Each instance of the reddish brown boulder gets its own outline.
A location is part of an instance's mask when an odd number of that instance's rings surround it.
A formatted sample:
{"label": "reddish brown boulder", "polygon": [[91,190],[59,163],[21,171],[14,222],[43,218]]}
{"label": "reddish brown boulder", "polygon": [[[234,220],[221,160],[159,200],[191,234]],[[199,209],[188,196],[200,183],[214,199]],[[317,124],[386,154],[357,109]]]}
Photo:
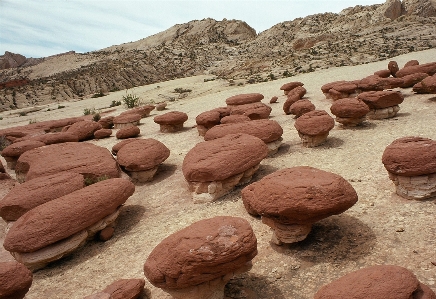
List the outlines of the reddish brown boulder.
{"label": "reddish brown boulder", "polygon": [[397,77],[396,75],[397,71],[398,73],[399,67],[396,61],[390,61],[388,64],[388,68],[390,71],[393,77]]}
{"label": "reddish brown boulder", "polygon": [[67,132],[70,133],[74,134],[78,136],[79,141],[89,140],[94,138],[94,132],[102,128],[100,124],[98,122],[90,121],[81,121],[73,124],[68,128]]}
{"label": "reddish brown boulder", "polygon": [[140,114],[136,113],[129,113],[127,114],[121,115],[114,117],[113,122],[115,130],[116,129],[120,129],[133,126],[136,126],[140,124],[141,116]]}
{"label": "reddish brown boulder", "polygon": [[45,143],[44,143],[40,141],[29,139],[31,140],[26,140],[10,144],[10,145],[3,149],[4,150],[0,153],[5,159],[7,163],[7,167],[13,170],[16,166],[17,161],[20,156],[27,151],[40,147],[45,146]]}
{"label": "reddish brown boulder", "polygon": [[283,106],[283,110],[285,113],[286,114],[290,114],[290,112],[289,110],[291,105],[301,99],[306,93],[306,89],[303,87],[300,86],[293,89],[293,90],[288,93],[287,99],[284,103]]}
{"label": "reddish brown boulder", "polygon": [[15,262],[0,262],[0,298],[9,299],[20,299],[24,298],[26,294],[29,290],[32,284],[33,278],[32,274],[23,264]]}
{"label": "reddish brown boulder", "polygon": [[431,76],[427,77],[420,82],[413,86],[413,91],[420,94],[436,94],[436,75]]}
{"label": "reddish brown boulder", "polygon": [[412,87],[416,84],[420,82],[424,79],[428,77],[429,77],[429,75],[425,73],[416,73],[408,75],[407,75],[401,78],[403,80],[403,84],[399,87],[404,88],[408,88]]}
{"label": "reddish brown boulder", "polygon": [[417,60],[411,60],[409,61],[405,64],[403,68],[406,68],[407,67],[419,65],[419,61]]}
{"label": "reddish brown boulder", "polygon": [[355,126],[361,124],[365,119],[366,115],[370,110],[368,106],[361,99],[355,98],[345,98],[334,102],[330,109],[331,113],[336,116],[336,121],[346,126]]}
{"label": "reddish brown boulder", "polygon": [[30,210],[42,204],[70,193],[85,187],[84,179],[82,175],[76,173],[66,172],[37,178],[16,186],[0,201],[0,216],[6,221],[15,221],[25,213]]}
{"label": "reddish brown boulder", "polygon": [[412,272],[403,267],[390,265],[378,265],[362,269],[349,273],[334,281],[324,286],[315,294],[314,299],[332,299],[343,298],[356,299],[360,298],[383,299],[420,299],[424,298],[431,299],[436,299],[435,293],[428,287],[420,283]]}
{"label": "reddish brown boulder", "polygon": [[391,71],[388,69],[383,69],[385,70],[381,70],[374,72],[374,75],[378,76],[382,78],[387,78],[391,76]]}
{"label": "reddish brown boulder", "polygon": [[364,78],[357,82],[359,92],[360,91],[381,91],[385,89],[391,89],[395,88],[400,87],[404,84],[403,80],[399,78],[395,78],[391,77],[387,78],[383,78],[375,75],[371,75]]}
{"label": "reddish brown boulder", "polygon": [[[213,294],[221,293],[222,295],[213,298],[224,298],[224,285],[237,273],[245,272],[251,268],[251,261],[257,254],[257,240],[249,223],[244,219],[238,217],[218,216],[213,218],[201,220],[169,236],[154,248],[148,257],[144,265],[144,274],[153,285],[162,289],[177,298],[201,299],[208,298]],[[195,287],[195,291],[191,291],[191,287]],[[184,297],[179,293],[185,293]]]}
{"label": "reddish brown boulder", "polygon": [[370,92],[365,92],[358,95],[358,98],[362,100],[366,104],[368,105],[370,109],[381,109],[390,107],[398,105],[402,103],[405,97],[399,92],[395,91],[368,91]]}
{"label": "reddish brown boulder", "polygon": [[355,82],[347,81],[336,81],[334,82],[328,83],[322,86],[321,89],[327,99],[330,99],[337,100],[341,98],[347,98],[357,93],[358,87],[356,83]]}
{"label": "reddish brown boulder", "polygon": [[113,213],[134,193],[135,187],[131,182],[120,178],[104,180],[64,196],[45,203],[29,211],[17,220],[7,233],[3,244],[5,249],[11,252],[26,253],[33,252],[69,237],[91,226],[103,218]]}
{"label": "reddish brown boulder", "polygon": [[334,119],[324,110],[315,110],[304,114],[298,118],[294,124],[295,129],[296,128],[303,143],[303,146],[308,147],[315,147],[325,142],[330,130],[334,127],[335,123]]}
{"label": "reddish brown boulder", "polygon": [[164,133],[170,133],[179,131],[183,129],[183,124],[188,120],[188,116],[186,113],[177,111],[173,111],[155,117],[154,122],[160,125],[160,131]]}
{"label": "reddish brown boulder", "polygon": [[111,151],[114,156],[116,156],[119,149],[125,145],[133,141],[138,140],[134,138],[130,138],[132,139],[126,139],[119,142],[112,147]]}
{"label": "reddish brown boulder", "polygon": [[[99,299],[103,298],[116,299],[136,299],[140,297],[143,293],[145,284],[145,279],[121,279],[112,283],[99,293],[85,297],[84,299]],[[108,295],[105,297],[103,296]]]}
{"label": "reddish brown boulder", "polygon": [[273,96],[270,100],[270,104],[277,103],[278,99],[278,97],[277,96]]}
{"label": "reddish brown boulder", "polygon": [[119,139],[124,139],[137,137],[140,133],[140,131],[139,127],[135,126],[129,126],[131,127],[126,127],[118,130],[116,134],[116,138]]}
{"label": "reddish brown boulder", "polygon": [[150,112],[155,109],[155,106],[151,105],[143,105],[145,106],[136,107],[123,112],[119,115],[135,114],[139,114],[141,117],[142,118],[149,116]]}
{"label": "reddish brown boulder", "polygon": [[211,128],[216,125],[219,125],[222,118],[230,115],[230,108],[228,107],[220,107],[218,108],[204,112],[200,114],[196,117],[197,129],[199,133],[200,136],[204,136],[205,133]]}
{"label": "reddish brown boulder", "polygon": [[244,205],[247,211],[254,216],[261,215],[264,223],[272,227],[275,232],[272,241],[277,244],[298,242],[306,238],[311,229],[312,224],[329,216],[343,213],[357,202],[358,198],[356,191],[345,179],[338,175],[307,166],[288,168],[277,171],[246,187],[241,192]]}
{"label": "reddish brown boulder", "polygon": [[18,159],[15,171],[17,175],[17,180],[21,182],[27,181],[39,177],[67,171],[83,174],[87,179],[93,180],[105,176],[112,178],[119,177],[119,168],[115,160],[107,149],[88,143],[62,143],[50,145],[40,148],[36,148],[26,152]]}
{"label": "reddish brown boulder", "polygon": [[430,76],[436,74],[436,62],[432,62],[430,63],[429,63],[417,65],[406,67],[402,69],[397,72],[396,76],[400,78],[404,77],[404,76],[416,73],[426,73]]}
{"label": "reddish brown boulder", "polygon": [[114,120],[114,116],[109,116],[101,118],[98,122],[102,127],[104,129],[112,129],[114,125],[113,120]]}
{"label": "reddish brown boulder", "polygon": [[247,116],[245,115],[230,115],[222,118],[220,122],[221,124],[238,123],[248,121],[252,120]]}
{"label": "reddish brown boulder", "polygon": [[70,142],[78,142],[79,138],[76,134],[68,132],[55,132],[53,133],[49,133],[33,138],[36,140],[42,141],[43,142],[47,145],[59,143]]}
{"label": "reddish brown boulder", "polygon": [[100,129],[94,132],[94,138],[97,139],[101,139],[110,137],[112,134],[112,130],[110,129]]}
{"label": "reddish brown boulder", "polygon": [[261,94],[259,93],[251,93],[249,94],[241,94],[230,97],[226,99],[226,104],[229,106],[241,105],[259,102],[265,97]]}
{"label": "reddish brown boulder", "polygon": [[273,109],[269,106],[263,103],[259,102],[260,103],[255,103],[240,105],[236,106],[231,109],[230,115],[243,115],[248,116],[251,120],[266,119],[268,118],[272,110]]}
{"label": "reddish brown boulder", "polygon": [[280,90],[283,90],[285,95],[286,95],[293,89],[299,86],[302,86],[305,85],[301,82],[290,82],[285,84],[280,87]]}
{"label": "reddish brown boulder", "polygon": [[289,110],[290,114],[295,115],[296,119],[297,118],[306,113],[315,110],[315,106],[310,100],[306,99],[302,99],[298,101],[297,101],[290,106]]}

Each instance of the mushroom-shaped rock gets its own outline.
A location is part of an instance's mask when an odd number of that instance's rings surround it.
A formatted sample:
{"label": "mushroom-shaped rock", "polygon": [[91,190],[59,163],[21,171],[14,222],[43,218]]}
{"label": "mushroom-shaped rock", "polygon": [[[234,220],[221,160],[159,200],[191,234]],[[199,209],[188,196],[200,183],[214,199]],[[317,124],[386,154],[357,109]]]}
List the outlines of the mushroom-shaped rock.
{"label": "mushroom-shaped rock", "polygon": [[140,118],[144,118],[150,115],[150,112],[155,109],[155,106],[151,105],[146,105],[144,106],[136,107],[132,109],[130,109],[121,113],[120,115],[134,114],[138,114],[142,117]]}
{"label": "mushroom-shaped rock", "polygon": [[111,152],[114,156],[116,156],[118,152],[121,148],[122,147],[127,144],[138,139],[133,138],[128,138],[130,139],[125,139],[119,142],[112,147]]}
{"label": "mushroom-shaped rock", "polygon": [[330,108],[331,113],[336,116],[336,121],[341,124],[345,126],[356,126],[362,124],[366,117],[366,114],[370,112],[369,107],[361,99],[355,98],[346,98],[335,101]]}
{"label": "mushroom-shaped rock", "polygon": [[431,139],[418,137],[406,137],[395,140],[386,148],[382,157],[382,162],[388,172],[390,178],[394,183],[396,187],[396,192],[399,196],[410,199],[426,199],[436,196],[436,141]]}
{"label": "mushroom-shaped rock", "polygon": [[399,67],[396,61],[390,61],[388,64],[388,68],[390,71],[393,77],[397,77],[396,76],[397,71],[398,73]]}
{"label": "mushroom-shaped rock", "polygon": [[120,129],[133,126],[136,126],[140,124],[141,116],[140,114],[136,113],[129,113],[127,114],[121,115],[114,117],[113,122],[115,130],[116,129]]}
{"label": "mushroom-shaped rock", "polygon": [[19,182],[27,181],[39,177],[68,171],[83,174],[88,180],[95,180],[101,177],[108,177],[112,178],[119,177],[120,171],[118,166],[114,158],[106,148],[101,147],[88,143],[75,143],[65,143],[55,144],[33,149],[26,152],[18,159],[15,171]]}
{"label": "mushroom-shaped rock", "polygon": [[406,67],[400,70],[396,73],[396,77],[401,78],[407,75],[409,75],[415,73],[426,73],[430,76],[436,74],[436,62],[432,62],[430,63],[429,63],[417,65]]}
{"label": "mushroom-shaped rock", "polygon": [[315,110],[304,114],[298,118],[294,124],[303,143],[303,146],[308,147],[315,147],[320,145],[324,143],[329,135],[329,131],[334,127],[335,123],[334,119],[324,110]]}
{"label": "mushroom-shaped rock", "polygon": [[277,96],[273,96],[270,100],[269,104],[270,102],[270,104],[277,103],[278,99],[278,97]]}
{"label": "mushroom-shaped rock", "polygon": [[169,236],[154,248],[148,257],[144,265],[144,274],[151,284],[162,289],[177,299],[207,299],[224,298],[224,285],[236,274],[246,272],[251,269],[251,261],[257,254],[257,239],[248,221],[238,217],[218,216],[213,218],[201,220]]}
{"label": "mushroom-shaped rock", "polygon": [[230,115],[243,115],[248,116],[251,120],[266,119],[268,118],[272,110],[273,109],[269,106],[263,103],[259,102],[260,103],[255,103],[240,105],[237,106],[232,108],[231,111]]}
{"label": "mushroom-shaped rock", "polygon": [[131,127],[126,127],[118,130],[116,134],[116,138],[119,139],[124,139],[137,137],[140,133],[140,131],[139,127],[135,126],[129,126]]}
{"label": "mushroom-shaped rock", "polygon": [[209,141],[199,143],[187,153],[184,159],[182,169],[185,178],[188,183],[189,189],[193,194],[194,203],[209,202],[215,200],[229,193],[235,186],[244,184],[249,182],[252,176],[257,170],[261,161],[268,155],[268,148],[262,140],[256,137],[246,134],[238,133],[240,134],[230,134],[223,137]]}
{"label": "mushroom-shaped rock", "polygon": [[112,133],[112,130],[110,129],[100,129],[94,132],[94,138],[97,139],[102,139],[110,137]]}
{"label": "mushroom-shaped rock", "polygon": [[179,131],[183,129],[183,124],[188,120],[188,116],[186,113],[177,111],[172,111],[155,117],[154,122],[160,125],[160,131],[164,133],[170,133]]}
{"label": "mushroom-shaped rock", "polygon": [[200,136],[204,136],[205,133],[211,128],[216,125],[219,125],[222,118],[230,115],[230,108],[228,107],[221,107],[208,111],[206,111],[200,114],[196,117],[197,129]]}
{"label": "mushroom-shaped rock", "polygon": [[115,126],[114,125],[113,121],[115,117],[113,116],[109,116],[101,118],[98,122],[102,127],[104,129],[111,129]]}
{"label": "mushroom-shaped rock", "polygon": [[261,101],[264,97],[262,94],[258,93],[251,93],[247,94],[241,94],[230,97],[226,99],[226,102],[227,106],[234,106],[248,104],[252,103],[261,102]]}
{"label": "mushroom-shaped rock", "polygon": [[286,95],[293,89],[299,86],[302,86],[305,85],[301,82],[290,82],[285,84],[280,87],[280,90],[283,90],[285,95]]}
{"label": "mushroom-shaped rock", "polygon": [[370,108],[370,112],[367,114],[367,118],[372,119],[379,119],[392,118],[397,114],[400,109],[399,104],[403,103],[404,97],[401,92],[395,91],[387,91],[374,91],[364,92],[358,95],[358,99],[360,99]]}
{"label": "mushroom-shaped rock", "polygon": [[413,91],[420,94],[436,94],[436,75],[431,76],[427,77],[420,82],[414,85],[413,87]]}
{"label": "mushroom-shaped rock", "polygon": [[16,166],[17,161],[20,156],[27,151],[40,147],[45,146],[45,143],[35,140],[26,140],[14,143],[13,143],[2,150],[1,155],[5,158],[7,165],[8,168],[14,170]]}
{"label": "mushroom-shaped rock", "polygon": [[272,242],[278,245],[285,243],[292,243],[304,240],[310,231],[313,223],[330,216],[342,213],[355,204],[358,199],[356,191],[344,178],[336,174],[306,166],[301,166],[279,170],[266,176],[260,180],[245,187],[241,192],[244,205],[249,214],[262,217],[262,222],[271,227],[273,232]]}
{"label": "mushroom-shaped rock", "polygon": [[229,134],[245,133],[259,138],[268,146],[269,155],[275,154],[280,146],[282,141],[283,130],[279,123],[273,120],[262,119],[260,120],[256,120],[238,123],[222,124],[214,127],[207,132],[204,138],[207,141],[223,137]]}
{"label": "mushroom-shaped rock", "polygon": [[221,124],[238,123],[252,120],[247,116],[245,115],[238,115],[234,114],[236,115],[231,115],[223,117],[221,120]]}
{"label": "mushroom-shaped rock", "polygon": [[158,169],[158,166],[170,156],[170,150],[162,143],[154,139],[139,139],[128,143],[122,147],[120,149],[117,154],[117,160],[120,165],[129,175],[134,181],[143,182],[151,181]]}
{"label": "mushroom-shaped rock", "polygon": [[73,124],[68,128],[67,132],[70,133],[74,134],[78,136],[79,141],[89,140],[94,138],[94,132],[102,128],[102,127],[98,122],[92,121],[81,121]]}
{"label": "mushroom-shaped rock", "polygon": [[326,97],[326,99],[338,100],[338,99],[351,97],[357,94],[358,86],[355,82],[347,81],[337,81],[329,83],[328,83],[322,86],[321,89],[324,94]]}
{"label": "mushroom-shaped rock", "polygon": [[107,286],[104,290],[96,294],[85,297],[84,299],[100,299],[104,298],[113,299],[136,299],[140,297],[144,292],[145,280],[143,279],[120,279]]}
{"label": "mushroom-shaped rock", "polygon": [[389,265],[377,265],[351,272],[328,284],[319,289],[313,299],[361,299],[365,298],[378,299],[436,299],[436,294],[427,286],[419,282],[415,275],[407,269],[399,266]]}
{"label": "mushroom-shaped rock", "polygon": [[11,262],[0,262],[0,298],[9,299],[20,299],[24,298],[26,294],[29,290],[32,284],[33,277],[32,272],[27,269],[23,264],[13,261]]}
{"label": "mushroom-shaped rock", "polygon": [[77,248],[107,226],[113,226],[119,212],[119,208],[134,192],[135,188],[133,184],[127,180],[118,178],[101,181],[71,193],[38,206],[29,211],[19,218],[10,228],[6,235],[3,246],[13,255],[16,260],[22,263],[32,270],[40,269],[50,262],[59,259]]}
{"label": "mushroom-shaped rock", "polygon": [[299,118],[302,115],[308,112],[313,111],[315,110],[315,106],[310,100],[306,99],[301,99],[292,104],[289,109],[290,114],[295,115],[295,118]]}
{"label": "mushroom-shaped rock", "polygon": [[63,196],[85,187],[84,177],[80,174],[71,172],[63,172],[63,173],[40,177],[16,186],[0,201],[0,216],[6,221],[15,221],[25,213],[30,210],[40,205],[52,200]]}
{"label": "mushroom-shaped rock", "polygon": [[297,87],[290,91],[287,96],[287,100],[284,102],[283,106],[283,110],[285,113],[286,114],[290,114],[290,106],[301,99],[306,93],[307,92],[305,88],[301,86],[297,86]]}

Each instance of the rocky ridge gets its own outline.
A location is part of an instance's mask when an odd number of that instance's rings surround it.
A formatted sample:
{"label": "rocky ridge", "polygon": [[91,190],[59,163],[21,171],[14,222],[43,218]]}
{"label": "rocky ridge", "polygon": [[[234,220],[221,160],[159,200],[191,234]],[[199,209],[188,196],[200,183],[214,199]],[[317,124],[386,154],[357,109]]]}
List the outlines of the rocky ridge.
{"label": "rocky ridge", "polygon": [[0,59],[0,67],[11,66],[0,71],[0,111],[57,102],[76,100],[99,93],[105,93],[192,75],[205,74],[230,80],[243,79],[246,84],[266,81],[335,66],[354,65],[380,60],[406,53],[435,47],[436,17],[436,0],[388,0],[383,4],[350,7],[338,13],[323,13],[280,23],[257,35],[254,29],[243,21],[203,19],[176,25],[165,31],[138,41],[110,47],[97,51],[82,54],[71,52],[40,59],[31,65],[25,57],[7,52]]}

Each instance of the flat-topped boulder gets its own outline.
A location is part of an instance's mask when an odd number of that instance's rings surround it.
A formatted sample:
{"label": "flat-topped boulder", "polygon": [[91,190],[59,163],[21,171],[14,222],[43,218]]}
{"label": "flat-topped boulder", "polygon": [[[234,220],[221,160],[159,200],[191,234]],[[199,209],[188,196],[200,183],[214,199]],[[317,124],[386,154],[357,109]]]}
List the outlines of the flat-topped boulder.
{"label": "flat-topped boulder", "polygon": [[235,95],[226,99],[226,104],[229,106],[234,106],[248,104],[252,103],[261,102],[261,101],[264,97],[262,94],[258,93],[251,93],[247,94],[241,94]]}
{"label": "flat-topped boulder", "polygon": [[128,126],[130,127],[125,127],[121,129],[119,129],[116,133],[116,138],[119,139],[123,139],[132,138],[136,137],[140,135],[140,131],[139,127],[135,126]]}
{"label": "flat-topped boulder", "polygon": [[304,83],[296,81],[295,82],[291,82],[284,84],[280,87],[280,90],[283,90],[285,95],[286,95],[293,89],[299,86],[303,86],[304,84]]}
{"label": "flat-topped boulder", "polygon": [[84,175],[86,179],[95,180],[101,177],[107,177],[112,178],[119,177],[120,173],[119,167],[110,152],[105,148],[88,143],[75,143],[67,143],[55,144],[33,149],[26,152],[18,159],[15,171],[17,176],[17,180],[21,182],[27,181],[35,178],[68,171],[78,173]]}
{"label": "flat-topped boulder", "polygon": [[0,298],[9,299],[23,299],[30,288],[32,284],[33,278],[32,272],[27,269],[23,264],[19,263],[12,261],[14,262],[0,262]]}
{"label": "flat-topped boulder", "polygon": [[337,100],[343,98],[348,98],[357,95],[358,91],[358,86],[356,82],[348,81],[334,81],[336,82],[331,82],[326,84],[321,87],[321,89],[327,99]]}
{"label": "flat-topped boulder", "polygon": [[383,299],[435,299],[436,295],[429,287],[421,283],[412,272],[405,268],[399,266],[389,265],[376,265],[351,272],[328,284],[319,289],[313,299],[332,299],[343,298],[356,299],[360,298]]}
{"label": "flat-topped boulder", "polygon": [[87,296],[83,299],[101,299],[105,298],[112,299],[135,299],[139,298],[144,293],[145,279],[121,279],[112,283],[100,292],[93,295]]}
{"label": "flat-topped boulder", "polygon": [[231,111],[230,107],[221,107],[200,113],[196,118],[197,128],[198,131],[200,136],[204,136],[205,133],[211,128],[216,125],[218,125],[221,123],[221,119],[225,117],[230,115],[230,111]]}
{"label": "flat-topped boulder", "polygon": [[229,134],[233,134],[242,133],[251,135],[260,138],[268,147],[270,155],[276,153],[281,143],[282,139],[283,130],[279,123],[273,120],[263,119],[261,120],[257,120],[249,121],[238,123],[222,124],[214,127],[208,131],[204,137],[205,141],[221,138]]}
{"label": "flat-topped boulder", "polygon": [[268,148],[262,140],[256,137],[246,134],[239,133],[226,135],[221,138],[199,143],[192,148],[187,154],[184,159],[182,169],[185,178],[188,183],[189,189],[193,194],[194,202],[201,202],[212,201],[223,196],[229,192],[237,185],[246,183],[250,181],[252,176],[258,168],[260,163],[268,154]]}
{"label": "flat-topped boulder", "polygon": [[413,91],[419,94],[436,94],[436,75],[435,75],[424,78],[422,81],[421,81],[413,86]]}
{"label": "flat-topped boulder", "polygon": [[370,108],[360,99],[356,98],[343,98],[345,99],[340,99],[334,102],[330,108],[330,110],[336,117],[336,121],[341,124],[345,126],[356,126],[362,124],[366,117],[366,114],[370,112]]}
{"label": "flat-topped boulder", "polygon": [[387,78],[391,76],[391,71],[388,69],[385,69],[381,70],[374,72],[374,75],[378,76],[382,78]]}
{"label": "flat-topped boulder", "polygon": [[232,115],[226,116],[222,118],[220,123],[222,124],[237,123],[248,121],[252,120],[247,116],[245,115],[240,115],[234,114],[236,115]]}
{"label": "flat-topped boulder", "polygon": [[391,89],[395,88],[400,87],[404,84],[403,80],[404,79],[391,77],[385,78],[375,75],[371,75],[364,78],[357,82],[358,89],[358,93],[368,91],[382,91],[386,89]]}
{"label": "flat-topped boulder", "polygon": [[400,196],[410,199],[426,199],[436,196],[436,141],[428,138],[416,137],[405,137],[394,140],[385,150],[382,157],[382,162],[388,173],[390,178],[394,183],[396,187],[396,193]]}
{"label": "flat-topped boulder", "polygon": [[38,206],[52,200],[63,196],[85,187],[84,177],[80,174],[71,172],[64,172],[52,175],[39,177],[15,186],[0,202],[0,216],[6,221],[15,221],[25,213]]}
{"label": "flat-topped boulder", "polygon": [[167,237],[158,244],[149,255],[144,265],[144,273],[151,284],[164,290],[175,298],[185,299],[203,299],[224,298],[224,285],[236,274],[245,272],[251,269],[251,261],[257,254],[257,240],[251,227],[247,220],[238,217],[222,216],[217,216],[213,218],[201,220]]}
{"label": "flat-topped boulder", "polygon": [[265,119],[269,118],[269,116],[272,110],[272,108],[264,103],[259,102],[257,103],[253,103],[249,104],[239,105],[236,106],[231,109],[230,115],[243,115],[247,116],[251,119],[254,120],[261,119]]}
{"label": "flat-topped boulder", "polygon": [[102,139],[110,137],[112,134],[112,130],[110,129],[100,129],[94,132],[94,138],[97,139]]}
{"label": "flat-topped boulder", "polygon": [[123,112],[119,115],[134,114],[138,114],[142,117],[140,118],[144,118],[150,115],[150,112],[155,109],[155,106],[153,105],[145,105],[143,106],[135,107],[126,111]]}
{"label": "flat-topped boulder", "polygon": [[436,62],[431,62],[429,63],[416,65],[405,67],[401,69],[396,73],[396,77],[401,78],[407,75],[408,75],[416,73],[426,73],[430,76],[436,74]]}
{"label": "flat-topped boulder", "polygon": [[115,178],[102,181],[45,203],[34,208],[23,215],[12,225],[6,235],[3,246],[12,254],[17,261],[21,262],[31,269],[37,269],[43,267],[48,263],[58,259],[74,250],[84,243],[87,238],[92,238],[95,234],[109,225],[113,225],[118,213],[119,207],[134,193],[135,187],[131,182],[120,178]]}
{"label": "flat-topped boulder", "polygon": [[41,142],[42,141],[35,140],[29,139],[31,140],[18,141],[20,142],[13,143],[8,146],[2,150],[1,154],[5,159],[7,163],[7,167],[10,169],[14,170],[15,169],[18,158],[24,153],[29,150],[40,147],[45,146],[45,143]]}
{"label": "flat-topped boulder", "polygon": [[105,116],[107,117],[102,117],[98,122],[102,127],[104,129],[112,129],[114,126],[113,119],[114,121],[115,116]]}
{"label": "flat-topped boulder", "polygon": [[295,118],[299,118],[302,115],[308,112],[313,111],[316,109],[315,106],[310,100],[306,99],[301,99],[292,104],[289,108],[289,114],[294,115],[295,115]]}
{"label": "flat-topped boulder", "polygon": [[117,116],[113,118],[113,124],[115,129],[120,129],[133,126],[138,126],[140,123],[141,118],[142,118],[140,114],[136,113],[127,113],[129,114],[125,114]]}
{"label": "flat-topped boulder", "polygon": [[370,108],[370,112],[367,114],[367,118],[372,119],[379,119],[392,118],[397,114],[400,109],[399,104],[403,103],[404,97],[401,92],[395,91],[383,90],[385,91],[371,91],[360,93],[357,98],[362,100]]}
{"label": "flat-topped boulder", "polygon": [[428,74],[424,73],[416,73],[408,75],[407,75],[401,78],[403,80],[403,84],[399,87],[404,88],[409,88],[414,86],[414,85],[419,83],[429,76]]}
{"label": "flat-topped boulder", "polygon": [[241,192],[244,205],[249,214],[256,216],[262,216],[262,221],[274,230],[272,241],[277,244],[298,242],[306,238],[311,229],[313,223],[330,216],[343,213],[357,202],[358,196],[352,185],[339,175],[307,166],[300,166],[280,170],[266,176],[260,180],[245,187]]}
{"label": "flat-topped boulder", "polygon": [[183,129],[183,124],[188,120],[188,116],[186,113],[178,111],[172,111],[161,115],[159,115],[154,118],[154,122],[160,125],[160,131],[164,133],[170,133],[177,132]]}
{"label": "flat-topped boulder", "polygon": [[115,157],[120,148],[129,143],[133,141],[138,140],[134,138],[128,138],[130,139],[125,139],[117,143],[112,147],[111,152]]}
{"label": "flat-topped boulder", "polygon": [[102,128],[102,127],[98,122],[92,121],[82,121],[74,123],[70,126],[69,127],[66,132],[74,134],[78,136],[79,141],[89,140],[94,138],[94,132]]}
{"label": "flat-topped boulder", "polygon": [[136,181],[143,182],[150,181],[158,170],[158,166],[168,158],[170,154],[170,151],[164,144],[157,140],[149,138],[151,139],[140,139],[129,142],[120,148],[117,154],[117,160],[121,167]]}
{"label": "flat-topped boulder", "polygon": [[304,146],[307,147],[315,147],[323,144],[326,140],[329,134],[330,130],[334,127],[335,123],[334,119],[324,110],[315,110],[304,114],[298,118],[294,124],[295,129],[296,128]]}

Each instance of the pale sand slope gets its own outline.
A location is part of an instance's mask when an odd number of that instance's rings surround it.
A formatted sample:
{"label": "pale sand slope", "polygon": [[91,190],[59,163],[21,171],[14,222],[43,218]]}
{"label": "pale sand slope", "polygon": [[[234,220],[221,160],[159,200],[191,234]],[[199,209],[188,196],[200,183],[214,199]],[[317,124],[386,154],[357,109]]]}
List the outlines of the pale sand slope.
{"label": "pale sand slope", "polygon": [[[166,236],[198,220],[219,215],[229,215],[243,217],[251,223],[258,239],[258,255],[254,260],[254,267],[249,273],[239,276],[228,285],[227,292],[230,298],[311,298],[321,286],[351,271],[377,264],[392,264],[405,267],[413,271],[421,282],[436,290],[436,252],[435,201],[410,201],[398,197],[381,161],[382,152],[394,139],[405,136],[420,136],[436,139],[435,124],[436,100],[434,95],[415,95],[410,89],[402,90],[406,97],[398,116],[389,120],[367,122],[363,128],[346,129],[336,126],[331,132],[327,143],[319,148],[302,148],[292,117],[284,115],[282,107],[285,98],[279,89],[282,84],[291,81],[303,81],[308,92],[306,96],[320,109],[330,110],[331,101],[325,99],[320,89],[323,84],[333,81],[359,79],[387,67],[388,60],[359,66],[334,68],[265,83],[240,87],[228,87],[225,81],[203,82],[204,76],[182,79],[137,88],[133,91],[145,99],[159,101],[158,93],[169,94],[175,87],[193,88],[193,97],[169,103],[167,111],[179,110],[188,113],[189,117],[183,132],[172,134],[161,134],[153,120],[153,116],[164,113],[153,111],[151,116],[143,120],[140,126],[142,137],[160,139],[172,152],[153,182],[140,186],[122,209],[114,237],[105,243],[91,242],[71,256],[35,273],[33,284],[26,298],[80,298],[102,289],[112,281],[122,278],[143,278],[143,265],[151,250]],[[196,205],[192,203],[181,169],[184,156],[197,143],[202,141],[194,127],[195,117],[201,112],[225,105],[225,99],[233,94],[259,92],[265,95],[265,103],[274,95],[279,95],[279,104],[273,104],[272,118],[284,127],[284,144],[276,156],[264,160],[253,180],[258,180],[273,171],[287,167],[307,165],[339,174],[352,183],[359,196],[359,202],[345,213],[319,222],[306,240],[295,245],[279,247],[269,244],[271,233],[268,227],[246,213],[240,197],[240,188],[215,203]],[[4,113],[0,128],[29,123],[29,119],[40,120],[82,115],[84,108],[108,106],[112,100],[120,100],[123,91],[101,98],[66,104],[67,108],[48,112],[40,112],[21,117]],[[436,61],[436,49],[394,57],[401,68],[408,60],[417,59],[422,63]],[[146,286],[150,291],[152,298],[171,298],[147,281]],[[114,137],[92,143],[109,148],[118,142]],[[4,238],[2,221],[0,238]]]}

